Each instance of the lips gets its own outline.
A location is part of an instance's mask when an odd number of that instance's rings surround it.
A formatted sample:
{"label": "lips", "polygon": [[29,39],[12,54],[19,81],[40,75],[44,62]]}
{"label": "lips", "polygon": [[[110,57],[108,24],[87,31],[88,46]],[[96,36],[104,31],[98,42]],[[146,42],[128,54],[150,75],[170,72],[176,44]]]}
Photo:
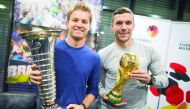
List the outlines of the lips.
{"label": "lips", "polygon": [[81,30],[75,30],[73,31],[80,32],[84,32]]}
{"label": "lips", "polygon": [[118,34],[122,37],[124,37],[130,33],[128,32],[118,32]]}
{"label": "lips", "polygon": [[79,32],[84,32],[84,29],[82,28],[77,28],[77,27],[73,29],[74,31]]}
{"label": "lips", "polygon": [[83,33],[84,31],[83,30],[75,29],[74,28],[74,33],[79,34]]}
{"label": "lips", "polygon": [[119,31],[118,34],[125,35],[125,34],[129,34],[129,31],[125,30],[127,31]]}
{"label": "lips", "polygon": [[125,35],[129,33],[127,33],[120,33],[118,34]]}

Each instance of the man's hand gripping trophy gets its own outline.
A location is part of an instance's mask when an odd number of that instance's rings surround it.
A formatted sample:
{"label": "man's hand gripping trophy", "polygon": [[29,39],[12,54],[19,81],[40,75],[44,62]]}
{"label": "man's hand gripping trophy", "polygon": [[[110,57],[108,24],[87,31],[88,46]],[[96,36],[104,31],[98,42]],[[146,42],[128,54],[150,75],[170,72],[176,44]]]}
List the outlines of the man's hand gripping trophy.
{"label": "man's hand gripping trophy", "polygon": [[112,105],[117,106],[123,105],[127,103],[125,102],[123,102],[121,92],[125,83],[129,80],[129,73],[130,75],[131,71],[136,70],[139,68],[139,61],[137,57],[132,53],[125,53],[120,60],[119,67],[117,74],[116,84],[112,90],[107,94],[108,99],[107,102]]}

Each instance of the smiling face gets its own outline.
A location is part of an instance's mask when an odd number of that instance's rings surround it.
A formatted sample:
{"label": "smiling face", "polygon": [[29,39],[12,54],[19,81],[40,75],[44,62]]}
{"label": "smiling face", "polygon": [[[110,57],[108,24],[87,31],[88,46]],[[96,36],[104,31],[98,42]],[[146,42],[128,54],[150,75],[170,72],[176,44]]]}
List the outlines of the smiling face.
{"label": "smiling face", "polygon": [[68,37],[72,37],[74,40],[78,40],[83,39],[86,37],[88,32],[90,28],[90,16],[89,12],[79,9],[77,10],[76,10],[72,12],[68,21]]}
{"label": "smiling face", "polygon": [[134,21],[133,14],[131,13],[124,13],[120,14],[117,14],[113,16],[112,27],[112,31],[114,32],[116,37],[116,41],[121,42],[123,43],[129,41],[127,40],[131,39],[132,32],[134,28]]}

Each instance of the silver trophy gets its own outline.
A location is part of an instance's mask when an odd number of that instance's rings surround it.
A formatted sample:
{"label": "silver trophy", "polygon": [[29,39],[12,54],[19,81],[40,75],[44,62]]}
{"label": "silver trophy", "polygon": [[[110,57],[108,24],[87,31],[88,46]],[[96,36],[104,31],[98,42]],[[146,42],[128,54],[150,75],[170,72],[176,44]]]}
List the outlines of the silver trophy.
{"label": "silver trophy", "polygon": [[54,61],[54,43],[57,35],[58,36],[61,31],[39,31],[35,32],[29,31],[31,32],[20,33],[21,37],[26,41],[28,45],[32,55],[31,56],[33,60],[33,64],[35,64],[40,67],[37,69],[40,70],[42,72],[41,75],[43,78],[40,85],[38,87],[40,98],[42,102],[42,109],[56,109],[58,106],[55,101],[56,97],[56,87],[55,80]]}

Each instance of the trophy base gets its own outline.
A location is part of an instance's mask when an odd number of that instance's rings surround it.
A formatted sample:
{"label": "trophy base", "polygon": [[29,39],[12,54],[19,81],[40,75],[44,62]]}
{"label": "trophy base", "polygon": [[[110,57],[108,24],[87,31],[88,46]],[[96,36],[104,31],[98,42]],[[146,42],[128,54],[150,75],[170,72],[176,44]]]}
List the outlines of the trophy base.
{"label": "trophy base", "polygon": [[115,93],[112,91],[111,91],[107,94],[108,98],[107,102],[112,105],[118,104],[122,102],[121,94],[115,92]]}
{"label": "trophy base", "polygon": [[58,104],[54,104],[50,105],[43,105],[42,104],[41,109],[58,109],[59,105],[58,107]]}

